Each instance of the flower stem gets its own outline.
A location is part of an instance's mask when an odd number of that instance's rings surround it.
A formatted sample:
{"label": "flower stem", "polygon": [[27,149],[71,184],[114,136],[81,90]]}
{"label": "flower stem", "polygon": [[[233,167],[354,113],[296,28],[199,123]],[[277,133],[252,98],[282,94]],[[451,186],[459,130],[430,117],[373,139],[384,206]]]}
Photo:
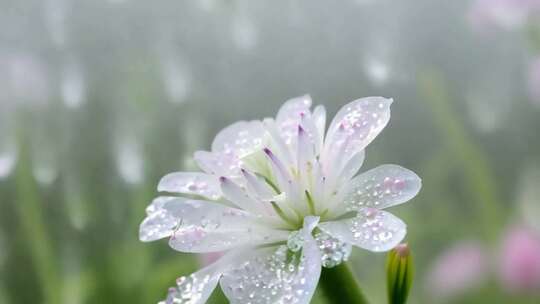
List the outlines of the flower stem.
{"label": "flower stem", "polygon": [[328,303],[344,303],[367,304],[368,302],[364,296],[354,275],[347,263],[342,263],[334,268],[322,268],[322,272],[319,284],[326,298]]}

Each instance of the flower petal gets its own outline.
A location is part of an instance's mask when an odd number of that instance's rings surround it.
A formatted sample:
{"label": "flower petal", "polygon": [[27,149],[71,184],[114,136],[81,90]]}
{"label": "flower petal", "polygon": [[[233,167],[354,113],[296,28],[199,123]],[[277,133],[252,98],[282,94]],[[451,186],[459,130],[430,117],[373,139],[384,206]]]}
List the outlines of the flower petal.
{"label": "flower petal", "polygon": [[387,164],[377,167],[359,175],[350,182],[345,191],[344,202],[346,208],[350,210],[357,210],[364,207],[371,207],[381,209],[403,203],[414,197],[419,191],[421,187],[421,179],[413,172],[400,166]]}
{"label": "flower petal", "polygon": [[219,186],[218,177],[207,174],[195,172],[176,172],[168,174],[161,179],[158,185],[158,191],[163,192],[171,192],[198,195],[208,199],[216,200],[221,197],[221,191]]}
{"label": "flower petal", "polygon": [[222,251],[246,244],[262,244],[285,240],[288,237],[285,231],[273,229],[264,225],[260,218],[242,210],[225,206],[220,204],[211,202],[190,200],[178,206],[166,206],[174,216],[178,219],[178,224],[174,231],[168,244],[174,249],[183,252],[192,252],[197,253]]}
{"label": "flower petal", "polygon": [[320,252],[314,239],[308,235],[300,257],[294,254],[291,260],[286,259],[288,251],[286,246],[281,246],[277,249],[268,248],[260,249],[255,252],[251,252],[243,260],[224,273],[220,283],[223,291],[232,304],[241,303],[291,303],[306,304],[310,302],[320,276],[321,268],[321,257]]}
{"label": "flower petal", "polygon": [[157,304],[174,304],[178,303],[187,304],[202,304],[206,302],[215,288],[224,271],[229,267],[231,261],[236,261],[238,257],[246,252],[250,248],[241,248],[243,249],[233,250],[228,252],[222,256],[216,261],[200,270],[188,276],[184,276],[177,279],[176,284],[178,286],[170,288],[166,299]]}
{"label": "flower petal", "polygon": [[358,152],[364,149],[381,131],[386,125],[390,118],[390,106],[393,100],[380,97],[367,97],[351,102],[340,109],[329,127],[325,143],[324,156],[325,168],[329,169],[329,167],[334,166],[337,160],[341,159],[345,162]]}
{"label": "flower petal", "polygon": [[242,168],[241,172],[244,177],[247,190],[255,197],[262,201],[270,201],[277,195],[273,189],[266,183],[262,177],[257,176],[246,170]]}
{"label": "flower petal", "polygon": [[332,197],[334,192],[339,195],[333,199],[328,199],[328,207],[330,210],[334,209],[342,213],[347,208],[343,203],[344,192],[340,191],[348,184],[351,179],[358,171],[362,166],[365,156],[365,150],[362,150],[353,155],[347,162],[337,162],[334,166],[328,173],[326,180],[326,188],[325,188],[327,197]]}
{"label": "flower petal", "polygon": [[154,241],[171,235],[174,229],[178,223],[178,219],[168,210],[163,208],[165,204],[171,203],[174,204],[180,204],[186,201],[186,198],[174,197],[157,197],[146,209],[147,216],[140,225],[139,236],[140,240],[144,242]]}
{"label": "flower petal", "polygon": [[188,276],[178,278],[176,284],[177,286],[169,289],[166,299],[157,304],[173,304],[177,303],[202,304],[206,302],[217,285],[221,276],[221,272],[216,270],[215,266],[211,265],[203,269]]}
{"label": "flower petal", "polygon": [[259,200],[254,199],[248,194],[247,189],[241,187],[229,179],[225,177],[221,177],[219,178],[221,190],[225,198],[233,204],[244,210],[248,211],[254,214],[264,215],[265,214],[269,215],[273,215],[272,210],[270,205],[266,206],[264,205],[265,203]]}
{"label": "flower petal", "polygon": [[205,172],[209,174],[220,176],[235,176],[239,174],[240,166],[241,163],[239,159],[236,155],[233,155],[221,153],[214,153],[206,151],[198,151],[194,153],[194,159],[200,168]]}
{"label": "flower petal", "polygon": [[322,143],[324,138],[325,133],[326,121],[326,110],[324,106],[320,105],[319,105],[314,108],[312,115],[312,119],[314,123],[318,130],[318,134],[320,138],[320,142]]}
{"label": "flower petal", "polygon": [[401,242],[406,234],[406,226],[404,222],[390,213],[385,211],[371,208],[364,208],[360,210],[355,218],[338,221],[321,223],[317,226],[327,233],[337,238],[354,245],[371,251],[378,252],[387,251],[393,248]]}
{"label": "flower petal", "polygon": [[364,161],[365,157],[365,150],[363,150],[358,152],[347,161],[344,165],[341,171],[338,175],[338,185],[340,185],[344,183],[346,183],[356,175],[360,169]]}
{"label": "flower petal", "polygon": [[255,120],[253,121],[243,121],[237,122],[225,128],[217,134],[212,144],[212,152],[219,152],[227,154],[234,154],[240,158],[253,152],[258,149],[260,149],[263,143],[264,134],[266,133],[260,121]]}
{"label": "flower petal", "polygon": [[287,144],[291,144],[293,140],[297,135],[297,129],[303,116],[309,114],[310,114],[310,109],[312,102],[310,95],[305,95],[299,97],[293,98],[285,102],[280,108],[276,117],[276,123],[283,139],[284,139]]}

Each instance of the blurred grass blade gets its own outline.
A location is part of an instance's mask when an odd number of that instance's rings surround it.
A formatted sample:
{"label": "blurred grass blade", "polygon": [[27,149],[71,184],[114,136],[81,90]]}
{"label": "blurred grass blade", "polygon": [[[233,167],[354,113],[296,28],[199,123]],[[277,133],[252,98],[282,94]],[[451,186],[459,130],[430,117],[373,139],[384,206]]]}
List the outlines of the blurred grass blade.
{"label": "blurred grass blade", "polygon": [[471,197],[471,201],[478,202],[473,205],[478,207],[477,216],[480,220],[480,224],[486,236],[490,239],[495,239],[501,226],[503,215],[501,208],[502,204],[499,198],[498,184],[494,178],[494,174],[487,156],[465,129],[465,124],[460,120],[458,112],[452,106],[452,99],[444,77],[438,72],[431,70],[427,70],[419,74],[419,93],[430,110],[435,124],[443,136],[462,170],[464,177],[464,185],[467,189]]}
{"label": "blurred grass blade", "polygon": [[402,304],[406,303],[413,280],[414,272],[414,267],[412,257],[409,248],[407,244],[400,244],[389,252],[387,256],[386,268],[387,278],[387,282],[388,304]]}
{"label": "blurred grass blade", "polygon": [[43,205],[39,198],[37,186],[32,174],[28,146],[23,132],[19,132],[20,152],[20,161],[16,170],[16,188],[17,200],[15,204],[18,219],[21,227],[21,231],[28,247],[30,257],[34,265],[41,288],[43,293],[44,303],[49,304],[54,304],[61,303],[61,287],[60,276],[58,270],[59,269],[51,240],[48,235],[42,208]]}

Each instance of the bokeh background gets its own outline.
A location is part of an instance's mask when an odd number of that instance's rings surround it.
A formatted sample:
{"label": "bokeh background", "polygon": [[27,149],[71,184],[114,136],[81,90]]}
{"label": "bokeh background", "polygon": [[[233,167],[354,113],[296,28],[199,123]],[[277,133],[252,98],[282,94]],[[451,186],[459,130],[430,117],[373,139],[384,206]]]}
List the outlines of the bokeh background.
{"label": "bokeh background", "polygon": [[[317,104],[325,104],[330,117],[344,104],[359,97],[377,95],[394,98],[391,123],[368,148],[365,170],[382,163],[397,163],[413,170],[423,178],[423,189],[416,199],[393,210],[409,224],[408,237],[417,269],[410,303],[540,303],[540,0],[443,0],[252,1],[214,0],[180,1],[105,0],[87,1],[49,0],[0,1],[0,6],[0,303],[154,303],[163,298],[176,277],[195,271],[204,260],[197,256],[175,252],[164,242],[145,244],[138,241],[138,225],[143,220],[145,207],[156,194],[157,180],[168,172],[196,169],[191,157],[195,150],[208,149],[215,133],[236,120],[273,116],[285,99],[309,93]],[[385,303],[384,256],[356,249],[350,260],[367,295],[374,303]],[[225,303],[218,293],[211,303]],[[313,303],[325,303],[317,296]]]}

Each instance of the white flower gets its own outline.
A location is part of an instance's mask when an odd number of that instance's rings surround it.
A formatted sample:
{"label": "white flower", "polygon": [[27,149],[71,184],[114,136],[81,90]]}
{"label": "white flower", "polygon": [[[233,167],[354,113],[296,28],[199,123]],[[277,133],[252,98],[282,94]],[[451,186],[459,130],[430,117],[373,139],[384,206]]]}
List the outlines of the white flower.
{"label": "white flower", "polygon": [[198,253],[228,251],[220,260],[187,277],[180,278],[163,303],[204,303],[218,283],[231,303],[309,303],[319,278],[322,266],[333,267],[348,259],[352,245],[377,252],[390,250],[402,240],[406,233],[406,226],[401,220],[382,209],[406,202],[417,194],[421,186],[420,178],[411,171],[395,165],[384,165],[355,176],[364,159],[364,149],[389,122],[391,99],[379,97],[367,97],[349,103],[338,112],[325,134],[326,111],[324,107],[318,106],[311,112],[311,97],[303,96],[288,101],[282,106],[275,119],[268,118],[261,121],[240,121],[222,130],[213,141],[211,152],[199,151],[193,156],[203,172],[178,172],[167,175],[159,182],[158,191],[183,194],[190,197],[157,197],[146,210],[147,216],[140,228],[140,240],[151,241],[168,237],[170,246],[178,251]]}

